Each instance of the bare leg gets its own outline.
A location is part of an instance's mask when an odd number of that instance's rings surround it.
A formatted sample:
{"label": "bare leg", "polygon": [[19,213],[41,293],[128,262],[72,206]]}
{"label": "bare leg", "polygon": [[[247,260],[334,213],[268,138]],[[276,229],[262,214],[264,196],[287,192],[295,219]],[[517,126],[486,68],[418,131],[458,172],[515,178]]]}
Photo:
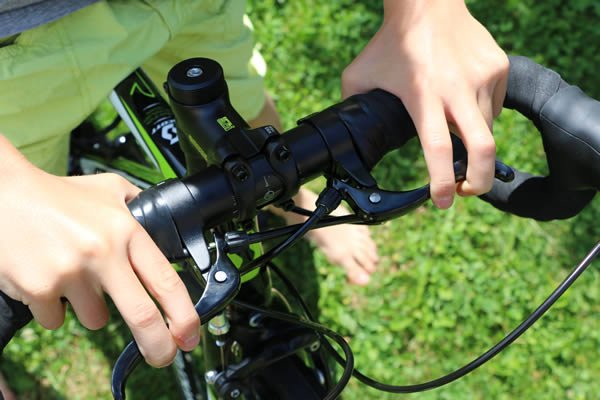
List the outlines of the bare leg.
{"label": "bare leg", "polygon": [[1,393],[0,397],[1,399],[3,395],[4,400],[16,400],[16,396],[15,395],[8,386],[2,374],[0,372],[0,393]]}
{"label": "bare leg", "polygon": [[[375,271],[377,259],[377,249],[366,226],[352,225],[340,225],[311,231],[307,235],[307,239],[314,243],[326,256],[330,263],[343,267],[346,271],[347,278],[350,283],[360,285],[366,285],[370,279],[370,274]],[[267,94],[267,100],[264,107],[256,118],[248,122],[252,128],[266,125],[271,125],[281,132],[282,126],[279,115],[272,100]],[[300,207],[308,209],[314,209],[317,195],[306,188],[301,188],[297,195],[292,199]],[[273,206],[272,211],[284,218],[288,224],[304,222],[307,218],[294,213],[289,213]],[[331,214],[336,215],[348,214],[348,210],[341,206]]]}

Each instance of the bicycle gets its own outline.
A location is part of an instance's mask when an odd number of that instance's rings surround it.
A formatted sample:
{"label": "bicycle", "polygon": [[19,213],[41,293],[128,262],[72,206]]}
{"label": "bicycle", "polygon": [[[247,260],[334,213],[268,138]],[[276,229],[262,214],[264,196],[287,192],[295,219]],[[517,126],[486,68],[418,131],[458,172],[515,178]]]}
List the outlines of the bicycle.
{"label": "bicycle", "polygon": [[[280,136],[271,126],[251,130],[230,105],[219,65],[207,59],[189,59],[178,64],[170,71],[165,88],[171,100],[173,113],[141,70],[137,70],[117,86],[109,98],[137,140],[133,144],[126,135],[107,141],[105,135],[118,121],[99,133],[83,129],[74,135],[73,165],[75,173],[117,172],[146,190],[128,204],[133,215],[143,225],[169,260],[179,262],[196,279],[187,279],[192,296],[199,299],[196,308],[204,324],[205,377],[201,377],[194,360],[180,352],[174,362],[184,398],[232,399],[243,398],[312,399],[337,398],[352,375],[370,386],[398,394],[432,389],[460,378],[498,354],[538,319],[585,269],[600,250],[598,245],[543,305],[496,346],[471,363],[439,379],[419,385],[395,386],[379,383],[354,370],[352,351],[342,337],[317,323],[291,283],[270,260],[290,246],[310,229],[341,223],[377,223],[406,214],[429,199],[428,185],[405,193],[380,190],[368,171],[389,151],[399,147],[416,134],[413,125],[398,99],[381,90],[359,95],[300,121],[297,127]],[[552,178],[539,178],[513,170],[497,161],[495,189],[484,198],[497,207],[516,214],[538,218],[565,218],[578,212],[594,197],[600,177],[588,168],[596,155],[593,131],[599,103],[563,82],[559,76],[523,58],[512,57],[506,106],[516,108],[542,128]],[[303,225],[253,233],[256,209],[272,203],[309,216]],[[296,209],[288,200],[303,183],[322,174],[328,175],[328,185],[321,195],[315,211]],[[123,352],[113,371],[113,396],[124,399],[125,380],[141,359],[134,341]],[[299,303],[304,315],[289,315],[289,300],[272,297],[268,291],[271,272],[277,274]],[[568,106],[584,109],[591,115],[584,126],[565,117],[563,109]],[[286,237],[264,255],[254,257],[250,246],[263,240]],[[326,217],[344,197],[356,214],[345,217]],[[467,158],[457,150],[455,168],[457,180],[464,179]],[[345,368],[336,384],[329,366],[332,358]],[[237,253],[244,264],[237,268],[224,253]],[[345,352],[342,359],[325,338],[330,337]],[[536,207],[542,194],[546,208]],[[404,135],[396,135],[397,127],[405,127]],[[574,148],[569,154],[556,154]]]}

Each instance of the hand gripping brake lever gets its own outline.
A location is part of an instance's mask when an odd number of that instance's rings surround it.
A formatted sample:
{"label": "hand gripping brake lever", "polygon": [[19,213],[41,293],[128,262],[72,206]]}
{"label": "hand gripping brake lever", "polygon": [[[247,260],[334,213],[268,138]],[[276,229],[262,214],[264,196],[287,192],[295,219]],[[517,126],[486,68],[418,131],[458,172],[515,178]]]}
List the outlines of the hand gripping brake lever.
{"label": "hand gripping brake lever", "polygon": [[[195,308],[200,318],[201,324],[207,323],[211,318],[224,309],[237,294],[241,285],[241,279],[239,271],[225,254],[225,242],[221,235],[215,234],[216,259],[209,271],[203,274],[206,282],[203,294],[196,304]],[[125,348],[117,360],[113,369],[111,387],[114,399],[125,399],[125,384],[127,379],[133,370],[139,363],[143,359],[136,342],[132,341]]]}
{"label": "hand gripping brake lever", "polygon": [[[368,224],[376,224],[404,215],[422,204],[430,198],[430,186],[428,184],[420,188],[409,191],[399,192],[388,191],[380,189],[376,186],[368,187],[356,187],[346,181],[335,178],[332,178],[329,184],[342,193],[343,198],[347,201],[354,212]],[[504,182],[511,182],[514,178],[514,173],[512,169],[496,159],[495,166],[495,177]],[[454,170],[456,182],[462,181],[466,179],[467,164],[466,160],[459,160],[454,162]]]}

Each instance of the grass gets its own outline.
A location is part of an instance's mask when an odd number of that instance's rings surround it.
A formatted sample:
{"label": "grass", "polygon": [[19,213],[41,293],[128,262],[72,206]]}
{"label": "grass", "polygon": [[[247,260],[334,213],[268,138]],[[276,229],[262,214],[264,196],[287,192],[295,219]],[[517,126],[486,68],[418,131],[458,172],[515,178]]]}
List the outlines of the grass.
{"label": "grass", "polygon": [[[439,211],[428,204],[408,216],[372,228],[382,260],[372,282],[366,289],[347,286],[341,270],[328,264],[322,255],[305,243],[280,261],[295,268],[289,272],[314,294],[310,299],[320,310],[321,322],[346,336],[355,352],[357,369],[387,383],[410,384],[436,378],[472,360],[496,343],[539,305],[594,243],[600,232],[598,222],[600,211],[595,201],[574,219],[541,223],[500,213],[476,198],[457,199],[450,211]],[[375,391],[353,380],[345,392],[345,399],[393,399],[397,398],[450,399],[546,399],[550,398],[591,399],[600,391],[600,305],[599,272],[593,265],[551,311],[502,354],[470,375],[443,388],[416,395],[393,395]],[[358,53],[380,22],[380,0],[357,2],[349,0],[319,1],[251,0],[249,4],[259,42],[270,69],[266,84],[276,101],[288,129],[297,119],[339,101],[340,72]],[[95,333],[85,330],[70,315],[63,327],[53,332],[43,331],[33,324],[26,328],[5,353],[1,367],[24,399],[109,398],[108,379],[112,362],[129,337],[119,317],[114,314],[108,327]],[[593,43],[599,43],[598,6],[593,1],[526,1],[468,0],[471,10],[509,52],[530,56],[552,67],[596,97],[600,96],[600,80],[595,76],[600,59]],[[499,157],[510,165],[534,172],[544,172],[545,165],[541,141],[529,122],[514,113],[505,111],[494,125]],[[414,142],[387,157],[376,167],[375,177],[387,189],[408,189],[427,183],[426,170],[418,144]],[[170,370],[155,371],[145,368],[130,385],[137,398],[171,398]],[[299,270],[313,271],[313,275],[302,274]]]}

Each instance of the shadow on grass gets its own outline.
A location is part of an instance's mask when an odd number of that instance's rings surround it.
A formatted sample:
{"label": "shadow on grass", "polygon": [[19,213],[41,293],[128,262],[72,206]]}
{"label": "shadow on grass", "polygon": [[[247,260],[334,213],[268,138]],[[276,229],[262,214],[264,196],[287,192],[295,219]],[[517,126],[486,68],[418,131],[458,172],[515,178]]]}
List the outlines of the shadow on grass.
{"label": "shadow on grass", "polygon": [[[178,398],[179,392],[174,373],[171,367],[159,369],[154,368],[143,362],[137,366],[137,367],[127,381],[127,399],[133,399],[131,400],[152,398],[157,399],[171,399]],[[132,335],[128,327],[123,320],[113,303],[109,301],[109,307],[112,321],[114,322],[112,330],[104,329],[95,332],[89,338],[95,345],[99,349],[104,353],[111,366],[113,366],[124,347],[133,339]]]}
{"label": "shadow on grass", "polygon": [[12,390],[19,394],[19,400],[59,400],[68,399],[62,394],[57,392],[50,386],[44,383],[40,378],[33,375],[28,372],[23,365],[12,360],[4,358],[0,358],[0,369],[10,386]]}

